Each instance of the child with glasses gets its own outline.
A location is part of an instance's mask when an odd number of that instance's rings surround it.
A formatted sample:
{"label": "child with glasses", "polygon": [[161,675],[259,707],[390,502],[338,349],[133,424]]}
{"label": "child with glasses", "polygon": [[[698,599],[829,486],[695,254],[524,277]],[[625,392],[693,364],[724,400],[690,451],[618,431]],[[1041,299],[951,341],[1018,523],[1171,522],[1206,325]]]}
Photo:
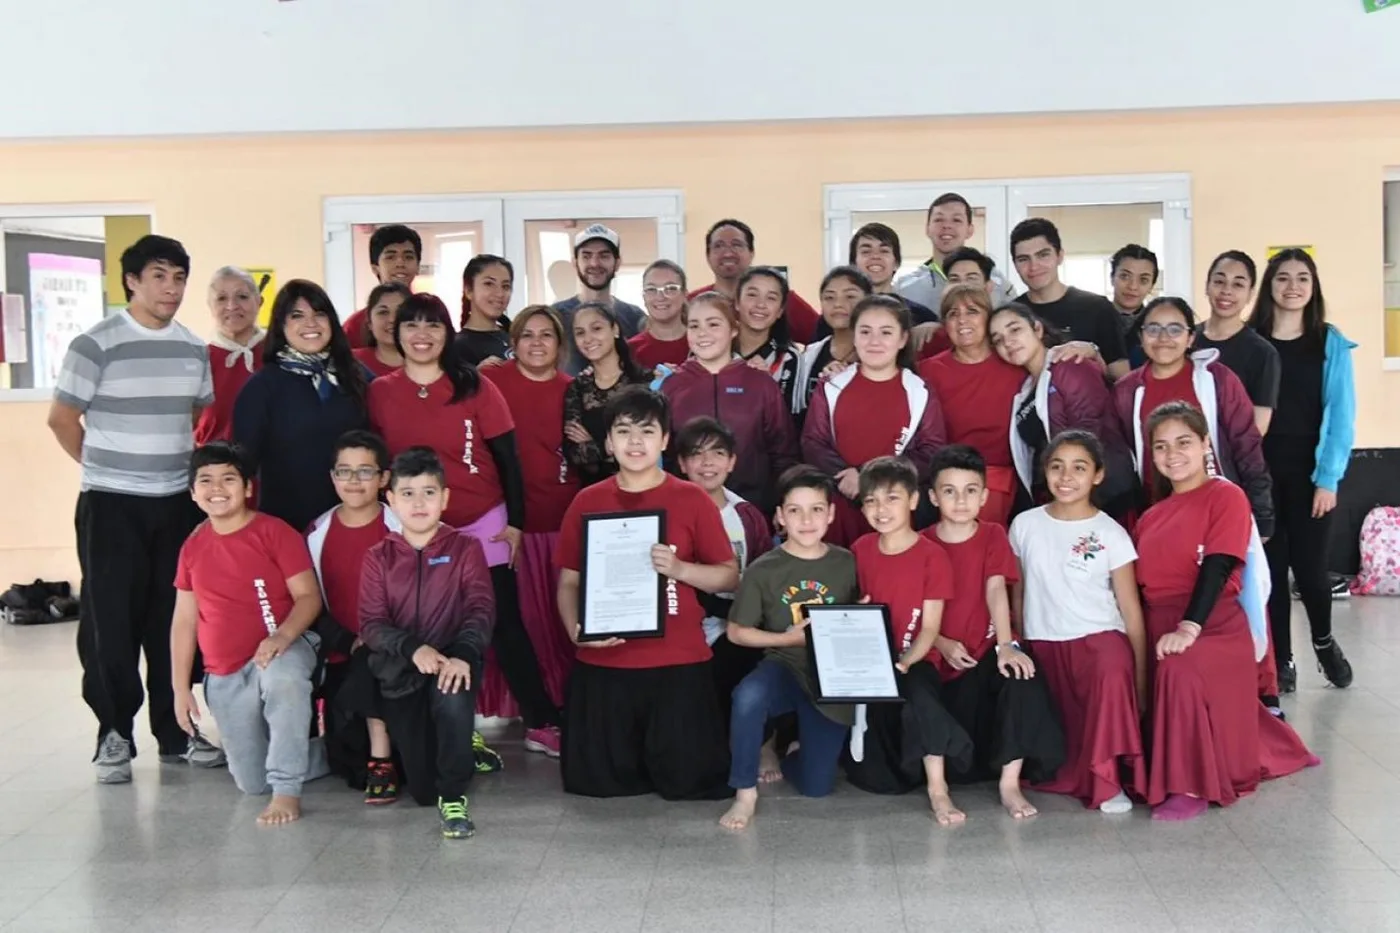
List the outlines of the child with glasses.
{"label": "child with glasses", "polygon": [[359,611],[361,571],[366,553],[390,533],[402,530],[398,518],[381,504],[380,497],[388,481],[389,453],[383,440],[371,431],[353,430],[341,436],[336,444],[331,475],[340,504],[318,517],[307,531],[307,541],[321,588],[324,610],[316,625],[326,654],[325,674],[319,696],[329,704],[324,716],[327,757],[332,771],[346,778],[352,787],[364,788],[366,804],[390,804],[398,798],[398,779],[391,757],[390,740],[383,720],[343,714],[333,702],[353,668],[366,665],[368,654],[361,639]]}

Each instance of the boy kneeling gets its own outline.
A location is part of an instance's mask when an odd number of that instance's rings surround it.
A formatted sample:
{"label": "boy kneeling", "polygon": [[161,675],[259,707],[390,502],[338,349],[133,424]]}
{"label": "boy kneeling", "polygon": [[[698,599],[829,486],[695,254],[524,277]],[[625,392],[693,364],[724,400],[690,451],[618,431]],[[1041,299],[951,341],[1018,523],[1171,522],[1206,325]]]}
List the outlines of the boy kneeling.
{"label": "boy kneeling", "polygon": [[192,498],[209,518],[192,532],[180,551],[175,583],[177,595],[171,630],[172,677],[177,721],[192,737],[200,714],[190,686],[196,641],[206,664],[205,697],[219,728],[230,771],[239,790],[252,796],[272,792],[272,800],[257,819],[263,825],[283,824],[299,819],[301,790],[309,762],[308,724],[311,718],[312,679],[317,665],[316,636],[308,630],[321,610],[321,596],[303,536],[281,520],[249,509],[252,471],[239,448],[219,441],[195,450],[190,468]]}
{"label": "boy kneeling", "polygon": [[367,666],[374,683],[348,682],[349,704],[366,717],[383,719],[403,765],[406,788],[419,806],[437,803],[443,837],[463,839],[474,834],[466,790],[475,771],[473,740],[477,686],[483,657],[489,643],[495,615],[494,591],[481,544],[440,521],[449,496],[441,463],[431,449],[416,447],[403,451],[392,463],[388,500],[403,530],[391,533],[367,552],[362,572],[360,599],[361,637],[371,652]]}

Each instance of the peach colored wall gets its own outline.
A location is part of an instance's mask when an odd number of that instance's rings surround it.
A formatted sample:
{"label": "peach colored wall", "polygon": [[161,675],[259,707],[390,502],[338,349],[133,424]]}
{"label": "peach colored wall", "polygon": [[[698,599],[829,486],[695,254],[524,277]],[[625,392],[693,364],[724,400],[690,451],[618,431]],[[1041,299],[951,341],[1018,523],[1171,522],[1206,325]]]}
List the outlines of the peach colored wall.
{"label": "peach colored wall", "polygon": [[[1198,280],[1215,252],[1236,246],[1261,257],[1269,244],[1310,243],[1316,245],[1333,319],[1362,347],[1357,353],[1359,445],[1400,446],[1400,425],[1384,402],[1400,385],[1400,376],[1382,372],[1382,182],[1385,166],[1400,165],[1400,104],[1133,114],[981,118],[593,130],[233,138],[0,145],[0,202],[147,202],[155,205],[157,230],[183,239],[196,261],[194,282],[225,262],[259,255],[285,279],[322,275],[322,197],[344,195],[677,187],[686,194],[686,265],[704,275],[703,230],[720,216],[741,215],[758,231],[758,253],[783,257],[797,287],[811,295],[822,272],[823,183],[1175,172],[1192,175],[1194,266]],[[0,526],[0,583],[41,574],[76,578],[71,517],[78,476],[48,437],[43,403],[0,403],[1,487],[10,491]],[[207,333],[201,288],[195,288],[181,319]]]}

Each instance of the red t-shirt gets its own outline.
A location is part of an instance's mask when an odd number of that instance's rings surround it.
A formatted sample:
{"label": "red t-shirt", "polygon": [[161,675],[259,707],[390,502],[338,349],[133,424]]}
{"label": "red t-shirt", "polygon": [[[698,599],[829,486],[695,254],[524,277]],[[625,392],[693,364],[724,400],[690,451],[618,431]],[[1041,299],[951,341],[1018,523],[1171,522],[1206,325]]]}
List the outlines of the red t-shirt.
{"label": "red t-shirt", "polygon": [[278,518],[255,512],[251,521],[233,534],[218,534],[207,521],[196,528],[182,546],[178,559],[175,589],[193,593],[198,605],[197,638],[207,673],[219,675],[234,674],[251,660],[261,642],[286,619],[294,603],[286,581],[314,568],[303,536]]}
{"label": "red t-shirt", "polygon": [[948,335],[946,327],[940,326],[926,343],[919,349],[918,360],[926,360],[952,349],[951,339]]}
{"label": "red t-shirt", "polygon": [[377,357],[375,347],[358,347],[352,351],[354,357],[377,377],[381,377],[396,371],[401,367],[391,366],[384,363]]}
{"label": "red t-shirt", "polygon": [[[641,493],[624,492],[612,478],[580,490],[565,516],[555,554],[555,563],[560,569],[581,570],[583,517],[589,514],[651,510],[665,511],[666,540],[681,561],[710,565],[732,561],[736,558],[718,509],[703,489],[689,482],[667,475],[661,485]],[[636,639],[611,648],[578,648],[576,659],[581,663],[620,668],[654,668],[703,662],[712,657],[701,626],[705,614],[692,586],[668,580],[668,614],[663,637]]]}
{"label": "red t-shirt", "polygon": [[[320,567],[320,579],[326,600],[326,610],[341,627],[356,635],[360,632],[359,602],[361,575],[365,554],[389,533],[382,516],[364,526],[350,527],[341,522],[338,509],[331,515],[321,550]],[[333,654],[327,658],[332,663],[346,659],[343,655]]]}
{"label": "red t-shirt", "polygon": [[644,330],[628,340],[628,345],[636,362],[644,368],[653,369],[660,365],[678,366],[689,357],[688,339],[684,336],[673,340],[659,340]]}
{"label": "red t-shirt", "polygon": [[525,524],[522,530],[527,533],[557,532],[567,509],[579,489],[579,481],[562,452],[564,395],[572,378],[561,372],[548,382],[532,380],[519,370],[516,362],[512,360],[500,365],[483,368],[480,372],[499,389],[514,420],[525,495]]}
{"label": "red t-shirt", "polygon": [[[951,600],[954,595],[954,579],[952,567],[942,546],[926,537],[919,536],[914,546],[898,554],[885,554],[879,548],[879,534],[870,533],[856,540],[851,549],[856,559],[860,592],[874,603],[888,604],[897,651],[901,653],[909,648],[921,631],[923,602],[927,600]],[[932,650],[925,659],[931,661],[937,652]]]}
{"label": "red t-shirt", "polygon": [[364,348],[369,346],[370,331],[368,324],[368,309],[362,309],[353,313],[344,321],[342,325],[352,348]]}
{"label": "red t-shirt", "polygon": [[449,405],[453,389],[445,375],[427,387],[427,398],[419,398],[420,387],[399,370],[370,382],[368,400],[370,422],[383,437],[392,456],[412,446],[425,446],[433,449],[443,463],[450,496],[442,521],[457,528],[468,525],[504,500],[496,464],[485,442],[515,429],[513,420],[502,394],[490,380],[482,379],[475,394]]}
{"label": "red t-shirt", "polygon": [[988,466],[1009,467],[1013,465],[1009,436],[1014,399],[1027,378],[1025,370],[1007,363],[994,353],[979,363],[970,364],[959,361],[950,350],[921,363],[918,372],[938,398],[944,415],[948,443],[971,446],[982,454]]}
{"label": "red t-shirt", "polygon": [[[813,307],[794,291],[790,291],[784,306],[784,316],[788,322],[789,332],[793,341],[804,344],[811,343],[814,338],[820,315]],[[715,284],[711,284],[691,291],[686,297],[692,299],[701,294],[715,290]]]}
{"label": "red t-shirt", "polygon": [[[980,661],[995,644],[995,632],[986,596],[986,581],[994,576],[1003,576],[1008,585],[1019,580],[1019,568],[1005,528],[992,522],[982,521],[971,539],[958,543],[945,542],[937,537],[937,524],[922,532],[942,547],[950,563],[954,579],[958,582],[954,596],[945,603],[940,635],[961,642],[972,657]],[[939,652],[930,652],[941,675],[946,679],[956,678],[962,672],[951,669]]]}
{"label": "red t-shirt", "polygon": [[1194,388],[1193,378],[1193,368],[1189,359],[1178,373],[1166,379],[1153,378],[1150,365],[1143,370],[1143,394],[1141,410],[1141,428],[1144,440],[1144,449],[1142,459],[1142,474],[1144,487],[1151,499],[1155,499],[1154,484],[1155,472],[1151,450],[1151,442],[1147,432],[1147,423],[1151,412],[1161,405],[1173,401],[1185,401],[1198,408],[1200,404]]}
{"label": "red t-shirt", "polygon": [[194,441],[197,447],[216,440],[230,440],[232,435],[232,423],[235,400],[242,387],[262,365],[262,345],[254,346],[251,351],[252,365],[251,372],[243,360],[235,360],[232,366],[228,365],[230,351],[210,344],[209,356],[214,397],[213,403],[202,411],[194,430]]}
{"label": "red t-shirt", "polygon": [[909,402],[900,376],[881,382],[872,381],[861,372],[857,372],[850,383],[838,395],[832,417],[836,449],[846,463],[858,468],[875,457],[893,455],[901,435],[909,426],[910,414]]}
{"label": "red t-shirt", "polygon": [[[1207,554],[1224,554],[1246,561],[1252,529],[1252,512],[1247,496],[1238,486],[1222,478],[1212,478],[1195,490],[1171,495],[1146,511],[1137,522],[1133,536],[1138,551],[1137,578],[1146,601],[1187,601],[1193,591],[1201,562]],[[1237,569],[1230,577],[1216,604],[1236,600],[1241,590],[1241,570]]]}

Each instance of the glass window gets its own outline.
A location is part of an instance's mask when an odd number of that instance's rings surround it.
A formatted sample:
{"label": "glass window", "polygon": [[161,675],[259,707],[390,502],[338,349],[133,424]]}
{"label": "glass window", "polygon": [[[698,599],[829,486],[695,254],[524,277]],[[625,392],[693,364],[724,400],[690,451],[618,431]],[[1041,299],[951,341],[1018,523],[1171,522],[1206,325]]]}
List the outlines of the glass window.
{"label": "glass window", "polygon": [[657,222],[652,218],[580,218],[572,219],[528,220],[524,221],[526,252],[525,260],[526,296],[528,303],[551,304],[577,294],[579,284],[573,262],[575,235],[592,224],[601,223],[617,233],[621,242],[621,263],[612,282],[612,295],[625,302],[643,307],[641,280],[645,268],[658,257]]}
{"label": "glass window", "polygon": [[1400,358],[1400,179],[1385,182],[1383,190],[1383,266],[1386,357]]}
{"label": "glass window", "polygon": [[[468,260],[479,252],[484,241],[483,224],[479,221],[412,223],[407,224],[419,234],[423,242],[423,254],[420,258],[420,272],[412,287],[415,291],[433,293],[442,299],[450,309],[460,306],[462,272]],[[352,248],[355,285],[355,308],[362,308],[378,281],[370,262],[369,244],[377,224],[356,224],[353,229]],[[338,309],[342,317],[348,317],[354,309]]]}
{"label": "glass window", "polygon": [[1130,242],[1145,246],[1157,255],[1160,264],[1158,286],[1159,291],[1167,269],[1162,203],[1135,204],[1097,204],[1068,206],[1028,205],[1029,216],[1046,218],[1054,223],[1060,232],[1065,258],[1062,268],[1062,281],[1066,284],[1112,298],[1110,261],[1113,253]]}
{"label": "glass window", "polygon": [[[932,253],[929,239],[926,232],[927,210],[898,210],[894,211],[852,211],[851,216],[852,235],[863,225],[876,222],[883,223],[892,228],[899,237],[902,259],[896,278],[916,268],[929,259]],[[973,234],[965,244],[986,253],[985,229],[986,210],[981,207],[973,207]]]}

